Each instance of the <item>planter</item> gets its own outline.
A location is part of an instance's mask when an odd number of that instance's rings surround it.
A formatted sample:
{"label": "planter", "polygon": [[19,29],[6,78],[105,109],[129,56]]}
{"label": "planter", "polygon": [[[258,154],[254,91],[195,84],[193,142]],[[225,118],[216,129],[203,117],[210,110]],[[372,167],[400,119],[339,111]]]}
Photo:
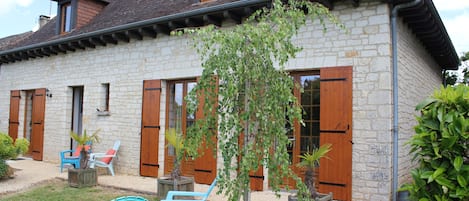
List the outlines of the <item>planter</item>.
{"label": "planter", "polygon": [[[174,190],[174,181],[170,178],[166,177],[162,177],[162,178],[157,179],[157,194],[159,198],[165,198],[168,192]],[[194,178],[192,177],[185,177],[181,176],[181,179],[177,180],[176,186],[178,191],[194,191]],[[187,197],[183,197],[184,199],[188,199]],[[175,197],[179,199],[181,198]]]}
{"label": "planter", "polygon": [[[318,197],[314,200],[319,201],[332,201],[333,199],[333,195],[331,191],[329,194],[326,194],[318,193],[319,197]],[[298,199],[296,195],[289,195],[288,197],[288,201],[298,201]]]}
{"label": "planter", "polygon": [[69,168],[68,171],[68,180],[69,186],[78,188],[96,186],[97,184],[97,173],[96,169],[90,168],[85,169],[81,169]]}
{"label": "planter", "polygon": [[409,201],[409,197],[410,195],[409,191],[398,191],[397,200],[398,201]]}

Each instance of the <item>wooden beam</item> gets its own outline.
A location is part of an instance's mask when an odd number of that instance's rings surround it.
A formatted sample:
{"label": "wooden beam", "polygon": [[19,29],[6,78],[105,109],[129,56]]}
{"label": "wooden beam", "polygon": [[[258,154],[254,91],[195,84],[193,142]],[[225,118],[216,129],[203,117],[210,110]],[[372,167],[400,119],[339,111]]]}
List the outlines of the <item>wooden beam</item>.
{"label": "wooden beam", "polygon": [[204,22],[206,22],[206,24],[213,24],[219,27],[221,27],[221,20],[215,18],[215,17],[208,15],[204,15],[203,18]]}
{"label": "wooden beam", "polygon": [[119,32],[117,33],[113,33],[112,36],[115,40],[126,42],[128,42],[126,43],[130,42],[130,39],[128,35],[126,35],[126,33]]}
{"label": "wooden beam", "polygon": [[167,25],[157,24],[159,25],[155,25],[154,24],[153,29],[157,31],[155,32],[163,33],[167,35],[170,35],[170,30],[168,26]]}
{"label": "wooden beam", "polygon": [[115,38],[109,35],[102,35],[104,36],[100,36],[100,39],[105,42],[107,43],[111,43],[116,45],[118,42]]}
{"label": "wooden beam", "polygon": [[61,49],[62,49],[66,51],[70,51],[74,52],[75,50],[76,49],[67,44],[60,44],[57,46]]}
{"label": "wooden beam", "polygon": [[129,38],[133,38],[139,40],[143,40],[143,34],[138,31],[141,29],[136,29],[138,30],[129,30],[125,31],[125,33],[128,37],[129,35]]}
{"label": "wooden beam", "polygon": [[62,49],[59,48],[58,45],[54,45],[56,46],[49,46],[50,49],[57,53],[65,53],[66,51]]}
{"label": "wooden beam", "polygon": [[85,39],[81,40],[78,41],[79,45],[81,45],[85,47],[91,48],[95,48],[95,45],[90,42],[89,40]]}
{"label": "wooden beam", "polygon": [[155,38],[157,37],[157,33],[156,30],[151,27],[142,27],[144,28],[139,28],[138,32],[139,30],[139,32],[142,36],[146,36],[150,37]]}
{"label": "wooden beam", "polygon": [[40,48],[33,50],[37,53],[36,54],[44,56],[49,56],[51,55],[46,53],[41,49],[43,48]]}
{"label": "wooden beam", "polygon": [[199,27],[204,25],[204,24],[203,20],[195,19],[197,18],[187,18],[186,17],[185,22],[186,27]]}
{"label": "wooden beam", "polygon": [[173,21],[169,21],[171,22],[168,22],[168,26],[170,30],[174,30],[176,29],[183,28],[184,26],[184,25],[178,22]]}
{"label": "wooden beam", "polygon": [[237,16],[234,12],[230,11],[224,11],[223,14],[225,18],[229,18],[235,21],[237,24],[241,24],[242,23],[242,19],[238,14]]}
{"label": "wooden beam", "polygon": [[92,37],[94,38],[89,38],[89,42],[92,44],[97,45],[106,46],[106,42],[102,40],[98,37]]}

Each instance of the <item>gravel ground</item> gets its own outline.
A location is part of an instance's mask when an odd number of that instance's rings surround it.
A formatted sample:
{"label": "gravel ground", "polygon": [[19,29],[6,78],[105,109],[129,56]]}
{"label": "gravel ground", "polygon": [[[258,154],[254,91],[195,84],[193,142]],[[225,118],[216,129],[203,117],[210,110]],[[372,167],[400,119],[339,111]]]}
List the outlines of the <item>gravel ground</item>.
{"label": "gravel ground", "polygon": [[[0,180],[0,198],[3,195],[22,191],[40,184],[49,180],[57,178],[65,180],[67,179],[67,172],[60,173],[59,165],[52,163],[38,161],[34,161],[28,158],[22,158],[19,160],[10,160],[6,162],[13,168],[16,169],[14,179],[8,179]],[[99,185],[137,192],[147,194],[156,194],[156,179],[147,177],[134,176],[117,174],[116,176],[104,175],[99,174],[98,181]],[[272,191],[265,191],[261,192],[251,192],[251,201],[286,201],[289,193],[281,192],[281,197],[277,198]],[[209,198],[210,201],[224,201],[228,199],[222,195],[216,195],[216,189],[214,189]],[[195,184],[195,191],[203,192],[207,190],[209,186],[205,185]]]}

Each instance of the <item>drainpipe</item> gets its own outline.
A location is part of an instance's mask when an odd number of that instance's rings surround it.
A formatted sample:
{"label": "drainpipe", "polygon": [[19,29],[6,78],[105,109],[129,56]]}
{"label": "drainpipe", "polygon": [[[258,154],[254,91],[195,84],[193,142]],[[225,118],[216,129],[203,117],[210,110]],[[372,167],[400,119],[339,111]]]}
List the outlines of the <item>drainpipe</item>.
{"label": "drainpipe", "polygon": [[397,5],[392,8],[391,17],[391,24],[392,46],[392,59],[393,81],[393,141],[393,176],[392,195],[393,201],[397,201],[398,179],[398,141],[399,137],[398,128],[398,83],[398,54],[397,56],[398,51],[397,42],[397,23],[398,11],[403,8],[407,8],[415,6],[423,0],[413,0],[413,1]]}

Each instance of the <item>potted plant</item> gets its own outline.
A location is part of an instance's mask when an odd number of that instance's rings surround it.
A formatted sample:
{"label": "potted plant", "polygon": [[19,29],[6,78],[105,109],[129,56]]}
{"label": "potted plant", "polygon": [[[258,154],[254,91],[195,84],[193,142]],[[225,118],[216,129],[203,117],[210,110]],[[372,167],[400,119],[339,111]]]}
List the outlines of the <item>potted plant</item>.
{"label": "potted plant", "polygon": [[[332,200],[332,193],[326,194],[321,194],[316,191],[315,183],[315,179],[314,175],[315,169],[319,164],[320,158],[327,157],[326,155],[331,149],[332,144],[324,144],[318,148],[299,156],[302,161],[296,165],[302,168],[306,168],[304,182],[309,192],[309,198],[313,200],[320,201],[325,201]],[[288,198],[289,201],[294,201],[298,200],[298,197],[307,197],[308,195],[289,195]]]}
{"label": "potted plant", "polygon": [[187,191],[194,191],[194,179],[191,177],[187,177],[181,176],[181,163],[185,152],[186,154],[186,149],[184,145],[184,138],[181,132],[176,130],[175,128],[171,128],[166,131],[165,137],[168,143],[167,147],[168,146],[172,146],[172,149],[174,149],[174,164],[173,169],[171,172],[170,177],[166,177],[160,178],[156,181],[158,182],[157,189],[159,198],[165,197],[168,191],[176,190]]}
{"label": "potted plant", "polygon": [[88,143],[92,143],[99,142],[99,138],[97,134],[100,130],[95,131],[92,135],[88,135],[85,129],[83,133],[84,134],[80,135],[72,131],[70,135],[72,139],[76,141],[77,147],[81,149],[80,154],[80,167],[71,168],[68,172],[68,182],[71,187],[77,187],[79,188],[84,187],[95,186],[97,183],[97,173],[96,169],[88,168],[89,151],[86,147]]}

